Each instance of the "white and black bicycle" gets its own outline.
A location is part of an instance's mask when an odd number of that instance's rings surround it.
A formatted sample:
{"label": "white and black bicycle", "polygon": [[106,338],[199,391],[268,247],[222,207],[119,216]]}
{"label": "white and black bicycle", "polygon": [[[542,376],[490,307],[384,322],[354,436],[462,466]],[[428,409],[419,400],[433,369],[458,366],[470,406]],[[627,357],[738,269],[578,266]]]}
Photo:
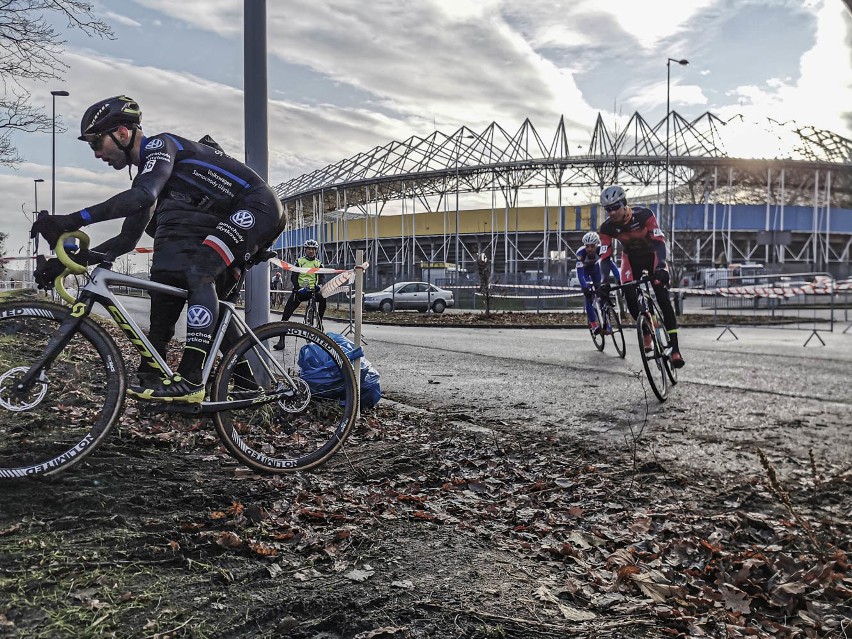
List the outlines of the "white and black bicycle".
{"label": "white and black bicycle", "polygon": [[[184,290],[113,272],[110,256],[94,256],[101,261],[91,271],[70,259],[63,247],[63,239],[75,236],[87,250],[89,237],[80,231],[61,237],[55,252],[68,270],[56,279],[57,290],[70,306],[41,301],[23,301],[0,304],[0,480],[58,473],[82,461],[103,441],[122,414],[128,382],[125,363],[116,343],[98,320],[90,316],[95,303],[102,305],[142,357],[166,376],[173,372],[109,288],[123,286],[187,297]],[[237,339],[228,342],[224,356],[209,357],[202,373],[207,395],[201,404],[145,402],[159,412],[211,414],[219,437],[231,455],[254,470],[271,473],[284,473],[316,468],[335,454],[346,440],[358,416],[358,396],[352,364],[337,344],[323,332],[301,323],[274,322],[252,329],[241,319],[230,300],[220,301],[220,320],[210,352],[218,352],[231,325],[236,328]],[[68,271],[85,280],[74,298],[61,285]],[[322,365],[323,384],[307,382],[302,374]],[[273,351],[267,345],[281,341],[285,347]],[[234,288],[234,296],[240,289],[241,281]],[[269,258],[261,255],[255,263]]]}

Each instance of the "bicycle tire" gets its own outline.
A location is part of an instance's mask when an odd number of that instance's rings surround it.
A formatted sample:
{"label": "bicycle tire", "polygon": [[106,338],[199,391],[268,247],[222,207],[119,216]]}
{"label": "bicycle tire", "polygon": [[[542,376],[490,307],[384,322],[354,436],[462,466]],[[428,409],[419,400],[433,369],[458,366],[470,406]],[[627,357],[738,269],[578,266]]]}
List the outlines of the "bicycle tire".
{"label": "bicycle tire", "polygon": [[671,351],[669,346],[665,351],[664,362],[665,369],[671,385],[674,386],[678,383],[678,370],[672,364],[670,355]]}
{"label": "bicycle tire", "polygon": [[660,339],[663,356],[663,364],[671,386],[677,385],[677,370],[671,365],[671,352],[672,352],[670,335],[664,327],[665,326],[659,310],[655,307],[656,326],[660,327]]}
{"label": "bicycle tire", "polygon": [[84,319],[66,347],[60,352],[46,373],[47,383],[38,382],[24,398],[12,391],[15,383],[45,351],[48,343],[70,311],[68,307],[48,302],[32,301],[0,304],[0,480],[56,474],[80,463],[93,451],[109,432],[122,413],[127,383],[124,364],[118,347],[106,331],[89,318]]}
{"label": "bicycle tire", "polygon": [[604,317],[606,324],[611,330],[610,339],[620,358],[624,359],[626,356],[626,347],[623,329],[619,318],[613,307],[607,304],[604,309]]}
{"label": "bicycle tire", "polygon": [[[668,385],[668,376],[665,370],[663,351],[657,335],[647,315],[642,313],[637,320],[637,333],[640,353],[644,369],[653,393],[661,403],[667,400]],[[646,352],[644,346],[644,335],[647,331],[652,337],[652,347],[651,351]]]}
{"label": "bicycle tire", "polygon": [[[289,385],[280,374],[262,384],[262,389],[239,391],[251,385],[235,373],[236,364],[248,355],[257,362],[264,358],[268,364],[271,357],[289,373],[299,389],[299,394],[289,402],[260,403],[240,410],[226,410],[214,414],[214,423],[218,434],[229,453],[247,466],[264,473],[283,474],[316,468],[332,457],[346,441],[356,421],[358,413],[358,395],[354,370],[350,361],[338,344],[323,332],[303,324],[286,322],[271,322],[253,330],[257,338],[266,344],[283,339],[283,350],[260,349],[249,334],[240,338],[223,358],[215,379],[212,395],[213,401],[224,401],[236,392],[258,393]],[[324,371],[340,376],[336,383],[323,380],[307,382],[302,376],[304,361],[318,356],[325,361]]]}
{"label": "bicycle tire", "polygon": [[605,340],[603,318],[599,302],[596,300],[592,302],[592,306],[599,332],[596,334],[589,326],[589,331],[593,342],[598,351],[603,351],[605,347],[606,338]]}

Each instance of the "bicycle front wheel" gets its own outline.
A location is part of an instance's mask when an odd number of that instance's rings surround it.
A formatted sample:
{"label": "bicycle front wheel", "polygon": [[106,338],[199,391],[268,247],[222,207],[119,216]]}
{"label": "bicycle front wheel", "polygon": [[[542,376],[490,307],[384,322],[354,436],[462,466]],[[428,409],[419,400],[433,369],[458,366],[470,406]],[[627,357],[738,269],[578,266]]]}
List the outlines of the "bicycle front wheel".
{"label": "bicycle front wheel", "polygon": [[[222,401],[235,398],[258,397],[258,402],[247,408],[227,410],[214,414],[214,423],[224,445],[233,456],[248,466],[266,473],[287,473],[317,467],[334,455],[346,441],[357,419],[358,399],[355,374],[351,362],[338,344],[323,332],[303,324],[273,321],[254,330],[260,345],[249,335],[243,336],[224,357],[214,384],[213,401]],[[291,396],[285,400],[263,403],[264,393],[291,390]]]}
{"label": "bicycle front wheel", "polygon": [[623,330],[618,315],[613,307],[607,304],[604,309],[604,317],[605,325],[610,334],[610,338],[618,354],[622,359],[626,357],[626,348]]}
{"label": "bicycle front wheel", "polygon": [[91,319],[85,319],[52,364],[27,392],[19,392],[16,387],[24,375],[43,354],[71,309],[56,304],[34,301],[17,303],[0,304],[0,480],[39,475],[52,475],[79,463],[92,452],[109,431],[122,412],[126,386],[124,365],[119,351],[111,337]]}
{"label": "bicycle front wheel", "polygon": [[[668,376],[665,369],[663,350],[656,333],[647,315],[641,313],[637,322],[637,330],[639,345],[643,366],[650,385],[653,392],[660,402],[666,401],[668,388]],[[652,347],[648,352],[644,347],[644,338],[645,334],[650,334]]]}

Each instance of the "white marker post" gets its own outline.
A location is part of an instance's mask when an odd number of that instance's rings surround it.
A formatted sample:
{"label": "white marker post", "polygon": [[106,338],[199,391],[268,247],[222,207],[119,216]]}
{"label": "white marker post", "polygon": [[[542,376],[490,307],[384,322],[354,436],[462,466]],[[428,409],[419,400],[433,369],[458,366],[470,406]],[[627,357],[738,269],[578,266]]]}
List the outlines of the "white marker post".
{"label": "white marker post", "polygon": [[[356,251],[355,281],[354,318],[354,344],[356,351],[361,345],[361,338],[363,307],[364,263],[364,251],[360,249]],[[353,362],[356,379],[356,386],[359,400],[358,405],[358,416],[360,419],[361,363],[361,359],[359,358]]]}

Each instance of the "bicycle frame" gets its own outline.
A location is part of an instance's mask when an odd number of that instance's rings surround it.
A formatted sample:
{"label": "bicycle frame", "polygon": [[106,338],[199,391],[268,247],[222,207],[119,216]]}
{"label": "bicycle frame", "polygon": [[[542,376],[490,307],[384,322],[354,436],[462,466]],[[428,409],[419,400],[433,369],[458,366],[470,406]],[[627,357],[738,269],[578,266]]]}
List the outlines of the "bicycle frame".
{"label": "bicycle frame", "polygon": [[[114,272],[100,264],[89,274],[89,282],[80,290],[69,317],[61,326],[57,337],[51,339],[44,354],[22,378],[21,387],[28,388],[37,381],[45,381],[45,372],[55,358],[68,343],[82,320],[90,314],[95,302],[109,312],[111,318],[121,329],[140,354],[151,366],[167,376],[174,375],[170,368],[110,289],[110,285],[121,285],[142,290],[160,292],[186,299],[189,295],[186,290]],[[235,310],[234,304],[219,299],[220,319],[209,353],[217,353],[224,339],[226,331],[231,322],[236,322],[238,329],[252,337],[257,346],[266,351],[269,357],[259,359],[266,375],[275,376],[268,363],[273,362],[277,373],[286,379],[291,387],[255,398],[214,402],[205,401],[199,404],[167,406],[164,410],[207,413],[217,412],[224,409],[234,410],[261,403],[269,403],[292,396],[295,383],[285,369],[279,364]],[[202,384],[206,385],[215,364],[215,357],[208,357],[202,371]]]}
{"label": "bicycle frame", "polygon": [[[661,327],[665,331],[667,330],[662,317],[662,313],[655,299],[650,290],[651,287],[649,279],[643,278],[638,285],[640,312],[646,314],[650,320],[654,330],[659,331]],[[667,338],[664,340],[660,338],[660,342],[668,344],[663,354],[668,357],[671,351],[671,346]]]}

